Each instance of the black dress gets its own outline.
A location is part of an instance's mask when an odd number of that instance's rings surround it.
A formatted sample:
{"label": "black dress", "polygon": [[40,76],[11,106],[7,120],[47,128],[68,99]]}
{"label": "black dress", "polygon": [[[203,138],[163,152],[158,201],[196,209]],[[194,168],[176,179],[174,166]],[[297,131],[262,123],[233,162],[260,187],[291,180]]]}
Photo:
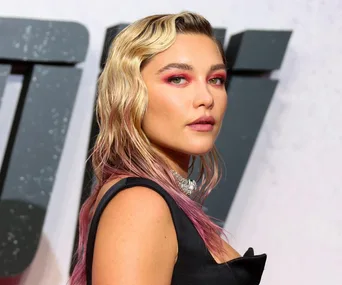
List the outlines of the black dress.
{"label": "black dress", "polygon": [[204,242],[193,225],[191,221],[186,215],[178,206],[174,200],[160,185],[149,179],[129,177],[121,180],[110,188],[105,194],[101,200],[95,212],[90,226],[86,257],[86,263],[87,285],[91,285],[91,275],[94,245],[96,233],[100,217],[106,206],[115,195],[121,190],[136,186],[142,186],[150,188],[160,194],[165,200],[169,206],[176,232],[178,241],[178,257],[174,267],[171,285],[258,285],[260,281],[264,268],[266,260],[266,254],[254,255],[253,249],[249,248],[243,256],[234,259],[222,264],[218,264],[207,249]]}

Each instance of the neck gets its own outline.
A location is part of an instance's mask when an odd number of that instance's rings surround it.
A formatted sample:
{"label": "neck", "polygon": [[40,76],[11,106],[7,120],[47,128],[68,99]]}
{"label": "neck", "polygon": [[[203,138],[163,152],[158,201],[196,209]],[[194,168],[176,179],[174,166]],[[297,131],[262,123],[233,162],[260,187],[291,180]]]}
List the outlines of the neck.
{"label": "neck", "polygon": [[160,146],[153,145],[154,149],[165,159],[167,163],[170,167],[172,169],[179,173],[182,177],[187,178],[188,178],[188,171],[190,159],[190,155],[188,154],[182,153],[172,150],[160,147]]}

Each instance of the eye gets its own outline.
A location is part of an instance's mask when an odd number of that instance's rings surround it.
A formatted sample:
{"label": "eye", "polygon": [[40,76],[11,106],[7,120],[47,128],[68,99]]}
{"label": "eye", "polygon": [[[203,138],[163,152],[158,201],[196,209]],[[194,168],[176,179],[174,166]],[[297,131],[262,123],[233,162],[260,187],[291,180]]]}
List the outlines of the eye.
{"label": "eye", "polygon": [[181,84],[186,83],[186,79],[184,77],[178,76],[174,76],[176,77],[170,77],[168,80],[169,83],[173,83],[173,84],[177,85]]}
{"label": "eye", "polygon": [[225,79],[220,77],[217,77],[209,79],[209,83],[216,85],[224,85],[225,83]]}

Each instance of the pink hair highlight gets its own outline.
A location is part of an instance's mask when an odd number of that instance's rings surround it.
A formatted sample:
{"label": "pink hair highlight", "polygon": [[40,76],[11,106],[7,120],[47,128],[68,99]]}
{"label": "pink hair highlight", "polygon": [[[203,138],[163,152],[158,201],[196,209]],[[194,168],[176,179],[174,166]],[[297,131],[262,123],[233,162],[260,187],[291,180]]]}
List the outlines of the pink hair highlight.
{"label": "pink hair highlight", "polygon": [[[182,193],[167,163],[153,148],[141,128],[141,123],[147,102],[147,93],[144,84],[139,76],[141,66],[151,57],[147,49],[145,57],[140,59],[138,68],[130,62],[137,62],[136,56],[137,50],[143,50],[139,41],[139,47],[132,46],[130,51],[133,55],[129,61],[129,51],[122,48],[132,42],[131,36],[137,41],[137,34],[132,35],[132,29],[128,27],[118,36],[122,42],[122,46],[115,40],[117,46],[113,45],[109,54],[106,66],[99,79],[97,110],[98,122],[100,129],[91,157],[94,171],[97,179],[97,183],[89,197],[82,206],[79,216],[79,238],[77,254],[77,263],[69,281],[69,285],[86,285],[86,249],[89,227],[94,210],[94,205],[101,187],[111,180],[129,177],[141,177],[153,180],[169,193],[178,205],[190,219],[209,250],[215,254],[220,255],[225,252],[220,235],[225,234],[222,228],[214,223],[203,211],[202,206],[206,198],[221,178],[220,158],[215,147],[208,153],[199,156],[201,164],[199,176],[197,180],[200,184],[196,197],[191,199]],[[132,25],[140,25],[140,35],[149,47],[148,40],[157,42],[153,35],[157,34],[159,29],[164,42],[168,41],[161,51],[172,45],[173,40],[168,38],[174,38],[177,33],[193,33],[204,34],[214,39],[210,24],[202,17],[196,14],[184,12],[179,14],[157,15],[145,18]],[[171,35],[164,35],[165,28]],[[116,73],[116,70],[124,70],[125,72]],[[193,162],[189,169],[193,171]],[[221,51],[224,60],[222,48],[218,45]],[[126,84],[119,86],[122,81]]]}

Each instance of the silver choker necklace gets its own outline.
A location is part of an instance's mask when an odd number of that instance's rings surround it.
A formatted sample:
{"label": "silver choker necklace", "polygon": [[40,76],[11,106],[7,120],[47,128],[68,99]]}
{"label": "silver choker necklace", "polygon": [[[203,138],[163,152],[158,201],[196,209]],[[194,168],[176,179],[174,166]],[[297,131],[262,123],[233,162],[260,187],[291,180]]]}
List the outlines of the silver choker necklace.
{"label": "silver choker necklace", "polygon": [[180,187],[185,194],[189,196],[195,191],[197,190],[197,185],[196,181],[191,179],[187,179],[181,176],[179,173],[172,169],[171,171],[174,176],[176,179]]}

